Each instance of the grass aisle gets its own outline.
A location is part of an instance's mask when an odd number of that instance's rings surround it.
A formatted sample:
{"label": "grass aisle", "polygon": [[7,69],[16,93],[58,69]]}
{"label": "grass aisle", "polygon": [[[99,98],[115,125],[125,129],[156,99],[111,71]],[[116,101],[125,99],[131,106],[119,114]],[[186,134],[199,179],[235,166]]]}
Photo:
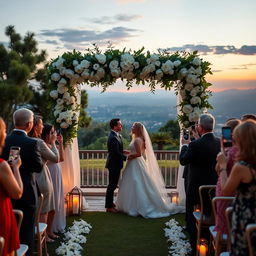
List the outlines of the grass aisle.
{"label": "grass aisle", "polygon": [[[90,233],[87,237],[88,239],[84,249],[82,255],[93,256],[130,256],[134,255],[139,256],[168,256],[168,251],[167,244],[163,229],[165,227],[165,223],[173,217],[183,226],[184,220],[184,214],[178,214],[170,217],[157,219],[146,219],[139,217],[131,217],[124,214],[114,214],[102,212],[87,212],[78,217],[68,217],[67,221],[69,226],[72,225],[73,220],[81,218],[92,225],[92,229]],[[55,250],[59,245],[61,243],[56,243],[52,244],[48,244],[48,249],[50,256],[56,255]]]}

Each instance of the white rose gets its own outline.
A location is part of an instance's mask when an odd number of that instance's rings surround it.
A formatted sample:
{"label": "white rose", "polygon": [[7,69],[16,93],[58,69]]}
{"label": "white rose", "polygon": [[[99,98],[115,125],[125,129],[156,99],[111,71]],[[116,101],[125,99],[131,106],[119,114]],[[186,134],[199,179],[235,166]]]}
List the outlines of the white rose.
{"label": "white rose", "polygon": [[77,67],[76,65],[74,69],[75,71],[75,72],[80,74],[83,70],[84,69],[81,65],[77,65]]}
{"label": "white rose", "polygon": [[84,79],[88,79],[90,74],[89,75],[89,71],[90,70],[86,69],[81,73],[81,77]]}
{"label": "white rose", "polygon": [[193,107],[192,106],[187,104],[188,105],[184,105],[182,109],[183,112],[187,114],[191,113],[193,111]]}
{"label": "white rose", "polygon": [[159,70],[156,70],[155,75],[156,73],[155,78],[155,79],[159,81],[159,79],[160,81],[163,76],[163,73],[161,69],[157,69]]}
{"label": "white rose", "polygon": [[202,79],[195,77],[193,81],[193,84],[197,85],[198,84],[202,81],[200,80]]}
{"label": "white rose", "polygon": [[57,99],[58,97],[58,91],[57,90],[53,90],[50,92],[50,96],[54,99]]}
{"label": "white rose", "polygon": [[197,92],[196,88],[193,88],[190,93],[190,94],[192,97],[196,96],[198,92]]}
{"label": "white rose", "polygon": [[109,64],[109,68],[111,69],[115,69],[118,68],[119,62],[116,60],[112,60]]}
{"label": "white rose", "polygon": [[61,67],[59,70],[60,75],[63,76],[65,73],[66,68],[65,67]]}
{"label": "white rose", "polygon": [[192,64],[196,66],[202,65],[201,64],[201,60],[197,57],[193,59]]}
{"label": "white rose", "polygon": [[62,78],[59,82],[58,85],[63,85],[67,84],[67,83],[66,79]]}
{"label": "white rose", "polygon": [[134,64],[133,64],[135,69],[138,69],[140,65],[139,66],[139,62],[134,62]]}
{"label": "white rose", "polygon": [[65,92],[63,95],[63,100],[65,101],[69,101],[70,99],[70,93],[69,92]]}
{"label": "white rose", "polygon": [[188,74],[186,78],[186,82],[189,83],[194,83],[194,82],[196,78],[196,76],[192,74]]}
{"label": "white rose", "polygon": [[96,54],[95,57],[100,64],[104,64],[106,61],[106,56],[103,54]]}
{"label": "white rose", "polygon": [[60,126],[63,130],[64,129],[68,128],[69,125],[65,122],[61,122]]}
{"label": "white rose", "polygon": [[195,69],[195,73],[199,76],[203,75],[202,74],[202,68],[201,67],[197,67],[199,68]]}
{"label": "white rose", "polygon": [[181,61],[179,60],[177,60],[173,62],[173,64],[176,68],[177,67],[181,65]]}
{"label": "white rose", "polygon": [[189,121],[192,122],[197,122],[199,119],[200,114],[196,113],[197,112],[193,112],[189,114]]}
{"label": "white rose", "polygon": [[73,66],[76,67],[79,63],[77,60],[73,60]]}
{"label": "white rose", "polygon": [[87,69],[88,67],[89,69],[90,63],[90,62],[86,60],[82,60],[80,64],[82,67]]}
{"label": "white rose", "polygon": [[116,78],[120,77],[121,72],[120,68],[116,68],[116,69],[111,70],[111,75]]}
{"label": "white rose", "polygon": [[105,74],[105,70],[103,68],[99,68],[97,71],[96,75],[97,73],[97,77],[98,76],[101,78],[103,78]]}
{"label": "white rose", "polygon": [[200,104],[201,102],[201,101],[200,97],[196,96],[194,97],[192,97],[190,101],[191,104],[195,105],[196,104]]}
{"label": "white rose", "polygon": [[57,117],[59,115],[60,111],[61,110],[55,110],[53,114],[54,114],[54,117]]}
{"label": "white rose", "polygon": [[179,72],[180,77],[183,78],[187,75],[188,71],[186,68],[182,68]]}
{"label": "white rose", "polygon": [[61,119],[59,118],[57,118],[56,121],[57,123],[61,123]]}
{"label": "white rose", "polygon": [[194,112],[198,114],[199,115],[203,113],[203,110],[198,107],[195,107],[193,111]]}
{"label": "white rose", "polygon": [[74,75],[74,71],[70,69],[66,69],[65,72],[65,76],[69,78],[72,78]]}
{"label": "white rose", "polygon": [[96,63],[96,64],[93,65],[93,69],[96,70],[98,70],[100,66],[100,65]]}
{"label": "white rose", "polygon": [[65,108],[64,107],[63,105],[59,105],[57,104],[54,108],[56,110],[61,111]]}
{"label": "white rose", "polygon": [[69,100],[71,104],[77,103],[76,102],[76,98],[73,96],[71,96]]}
{"label": "white rose", "polygon": [[155,66],[160,67],[161,66],[161,62],[160,61],[156,61],[155,63],[154,61]]}
{"label": "white rose", "polygon": [[55,63],[56,68],[59,69],[62,67],[65,60],[66,59],[64,59],[61,57],[59,57],[57,61]]}
{"label": "white rose", "polygon": [[63,99],[59,99],[61,98],[57,99],[56,103],[57,101],[57,105],[62,105],[64,103]]}
{"label": "white rose", "polygon": [[124,53],[126,54],[121,55],[121,61],[124,62],[128,63],[129,64],[133,64],[135,61],[133,56],[128,53]]}
{"label": "white rose", "polygon": [[51,80],[55,81],[59,81],[61,77],[60,74],[55,72],[55,74],[54,72],[51,76]]}
{"label": "white rose", "polygon": [[184,88],[186,89],[184,90],[191,91],[193,89],[194,85],[191,83],[186,83]]}
{"label": "white rose", "polygon": [[67,89],[63,84],[59,84],[61,85],[58,85],[58,90],[57,88],[58,93],[63,94],[67,91],[68,91],[68,87]]}
{"label": "white rose", "polygon": [[184,100],[186,98],[186,94],[185,90],[180,90],[179,92],[182,99]]}

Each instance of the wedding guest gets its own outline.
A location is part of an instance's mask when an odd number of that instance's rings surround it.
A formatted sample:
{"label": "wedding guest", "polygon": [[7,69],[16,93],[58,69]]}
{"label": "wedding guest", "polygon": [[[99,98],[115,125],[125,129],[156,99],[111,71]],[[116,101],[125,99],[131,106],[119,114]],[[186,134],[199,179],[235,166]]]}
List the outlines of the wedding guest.
{"label": "wedding guest", "polygon": [[220,140],[214,136],[213,131],[215,124],[215,118],[210,114],[202,114],[199,118],[198,126],[197,124],[196,128],[197,132],[201,137],[193,141],[187,140],[184,138],[182,138],[182,147],[180,153],[179,159],[181,165],[189,165],[188,181],[187,190],[187,196],[189,199],[189,204],[186,205],[186,209],[188,213],[188,218],[187,229],[190,235],[190,242],[193,250],[191,255],[195,255],[196,251],[196,244],[197,232],[196,228],[195,219],[193,215],[194,207],[200,203],[199,196],[199,187],[202,185],[215,185],[217,182],[217,175],[215,169],[216,161],[216,157],[220,150]]}
{"label": "wedding guest", "polygon": [[33,119],[34,115],[32,111],[22,108],[15,111],[13,115],[14,129],[11,134],[6,137],[5,145],[3,149],[2,157],[6,160],[8,159],[11,146],[16,146],[20,147],[20,156],[22,163],[20,167],[20,172],[23,184],[23,191],[21,199],[13,199],[12,202],[13,208],[21,210],[23,213],[23,219],[20,230],[20,243],[28,245],[29,248],[26,254],[28,256],[33,254],[34,237],[35,215],[37,206],[37,202],[38,197],[36,183],[34,177],[34,173],[41,173],[43,164],[41,157],[38,151],[38,142],[34,139],[27,136],[27,133],[32,129],[33,125]]}
{"label": "wedding guest", "polygon": [[249,119],[256,121],[256,115],[254,114],[244,114],[243,116],[242,114],[241,120],[244,121],[248,120]]}
{"label": "wedding guest", "polygon": [[234,129],[233,139],[237,147],[238,147],[237,162],[233,167],[229,176],[227,174],[227,169],[228,159],[225,154],[224,149],[222,151],[218,156],[222,192],[224,196],[230,196],[236,194],[235,200],[233,204],[232,226],[231,249],[231,256],[245,256],[249,255],[247,242],[245,236],[245,229],[247,224],[252,223],[256,223],[256,146],[256,122],[248,120],[242,123]]}
{"label": "wedding guest", "polygon": [[[217,201],[216,203],[216,207],[217,217],[215,221],[215,231],[217,231],[223,234],[227,234],[228,233],[228,229],[225,214],[225,210],[228,206],[230,204],[226,201]],[[227,164],[227,175],[228,177],[234,164],[236,160],[236,154],[238,153],[238,149],[234,142],[233,142],[231,147],[229,147],[225,148],[225,152],[227,156],[228,161]],[[220,175],[219,177],[220,170],[219,161],[217,161],[216,168],[215,168],[218,175],[219,176],[216,188],[216,196],[223,196],[222,190],[221,188],[221,184]],[[238,126],[241,122],[241,120],[237,119],[231,119],[225,123],[225,126],[230,127],[233,134],[233,132],[236,126]]]}
{"label": "wedding guest", "polygon": [[[17,199],[21,198],[23,191],[23,185],[20,174],[19,169],[21,162],[20,157],[16,158],[18,159],[13,159],[11,163],[12,170],[8,163],[4,159],[0,158],[0,228],[0,236],[4,238],[5,242],[2,255],[5,256],[9,256],[14,255],[14,253],[20,246],[19,236],[18,229],[16,221],[11,202],[11,199]],[[0,117],[0,154],[2,153],[2,149],[4,145],[6,136],[6,127],[4,121]]]}
{"label": "wedding guest", "polygon": [[[41,210],[40,221],[48,224],[54,217],[55,211],[55,207],[54,194],[52,180],[49,170],[47,166],[47,161],[49,160],[55,163],[59,162],[59,155],[58,150],[55,143],[57,137],[55,133],[51,135],[51,150],[47,145],[41,138],[41,136],[43,129],[43,124],[41,116],[35,116],[34,125],[32,129],[29,134],[31,136],[37,138],[39,146],[39,152],[42,158],[44,163],[42,172],[36,175],[36,180],[40,190],[44,197],[42,208]],[[53,242],[54,240],[47,236],[47,242]]]}
{"label": "wedding guest", "polygon": [[[51,214],[50,216],[49,214],[47,231],[49,238],[58,238],[54,233],[63,233],[66,225],[66,220],[64,204],[64,195],[62,177],[62,172],[60,164],[54,162],[48,161],[47,163],[51,176],[53,184],[54,195],[55,203],[55,214],[53,219]],[[56,132],[53,125],[48,124],[44,124],[43,131],[41,137],[45,142],[50,149],[52,148],[52,141],[54,138],[52,135]],[[63,136],[60,133],[57,137],[57,145],[59,152],[59,156],[60,156],[59,160],[60,162],[64,161]]]}

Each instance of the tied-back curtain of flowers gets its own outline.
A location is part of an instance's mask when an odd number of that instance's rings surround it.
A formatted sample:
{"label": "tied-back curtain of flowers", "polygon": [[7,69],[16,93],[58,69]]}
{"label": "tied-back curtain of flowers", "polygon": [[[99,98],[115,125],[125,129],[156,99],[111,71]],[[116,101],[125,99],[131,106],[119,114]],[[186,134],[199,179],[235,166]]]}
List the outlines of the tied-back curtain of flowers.
{"label": "tied-back curtain of flowers", "polygon": [[102,91],[106,91],[108,87],[112,85],[119,79],[126,82],[126,86],[128,90],[135,84],[147,84],[153,93],[157,86],[169,90],[174,87],[175,93],[181,98],[177,106],[180,110],[177,116],[181,129],[187,128],[196,122],[201,114],[211,108],[208,99],[211,94],[208,88],[211,84],[206,81],[205,76],[211,72],[210,63],[202,60],[197,53],[178,52],[171,54],[166,51],[161,51],[152,54],[148,51],[144,53],[144,48],[137,51],[116,50],[110,47],[103,53],[96,45],[94,49],[89,49],[83,54],[77,51],[67,52],[61,56],[53,60],[49,66],[49,71],[51,86],[50,94],[53,112],[53,120],[57,128],[61,127],[65,145],[71,143],[76,136],[79,122],[79,110],[80,106],[76,91],[80,90],[79,85],[83,83],[87,84],[92,87],[97,86],[101,87]]}

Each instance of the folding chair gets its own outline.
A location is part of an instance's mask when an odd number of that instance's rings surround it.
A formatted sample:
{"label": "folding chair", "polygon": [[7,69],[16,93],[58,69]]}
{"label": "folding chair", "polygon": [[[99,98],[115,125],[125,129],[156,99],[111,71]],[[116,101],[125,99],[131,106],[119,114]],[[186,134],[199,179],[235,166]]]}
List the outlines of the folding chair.
{"label": "folding chair", "polygon": [[4,238],[0,236],[0,256],[1,256],[3,251],[4,245]]}
{"label": "folding chair", "polygon": [[255,256],[256,254],[256,250],[255,246],[256,242],[256,223],[252,224],[248,224],[246,227],[246,237],[248,244],[249,252],[249,256]]}
{"label": "folding chair", "polygon": [[47,249],[46,236],[46,232],[47,224],[45,223],[41,223],[40,221],[40,217],[43,201],[43,196],[42,193],[39,197],[39,199],[38,208],[36,213],[35,230],[35,236],[37,251],[37,255],[42,256],[42,249],[44,246],[45,250],[45,255],[48,255]]}
{"label": "folding chair", "polygon": [[[203,185],[199,187],[200,207],[200,211],[194,211],[193,214],[196,220],[197,236],[197,245],[199,245],[201,237],[201,232],[202,234],[203,229],[208,229],[209,227],[210,226],[214,224],[214,218],[212,209],[212,205],[211,201],[212,199],[215,195],[215,191],[216,185]],[[199,253],[198,249],[196,253]]]}
{"label": "folding chair", "polygon": [[[224,250],[226,251],[227,250],[228,238],[228,234],[225,234],[218,231],[214,231],[215,227],[216,226],[210,226],[209,228],[211,236],[210,249],[212,244],[215,251],[215,256],[219,256],[220,252]],[[217,197],[214,197],[212,200],[212,206],[215,219],[215,223],[217,219],[217,210],[218,210],[218,214],[222,215],[224,221],[227,223],[227,219],[225,217],[225,211],[228,206],[232,203],[235,198],[236,197],[228,197],[221,196]],[[217,202],[226,202],[225,209],[218,209],[216,207]],[[222,210],[223,210],[223,212],[219,212]]]}
{"label": "folding chair", "polygon": [[[20,231],[21,224],[23,219],[23,212],[21,210],[13,209],[13,211],[15,215],[17,223],[18,231]],[[28,249],[28,246],[24,244],[20,244],[20,248],[16,250],[15,255],[18,256],[24,256],[26,253]]]}

